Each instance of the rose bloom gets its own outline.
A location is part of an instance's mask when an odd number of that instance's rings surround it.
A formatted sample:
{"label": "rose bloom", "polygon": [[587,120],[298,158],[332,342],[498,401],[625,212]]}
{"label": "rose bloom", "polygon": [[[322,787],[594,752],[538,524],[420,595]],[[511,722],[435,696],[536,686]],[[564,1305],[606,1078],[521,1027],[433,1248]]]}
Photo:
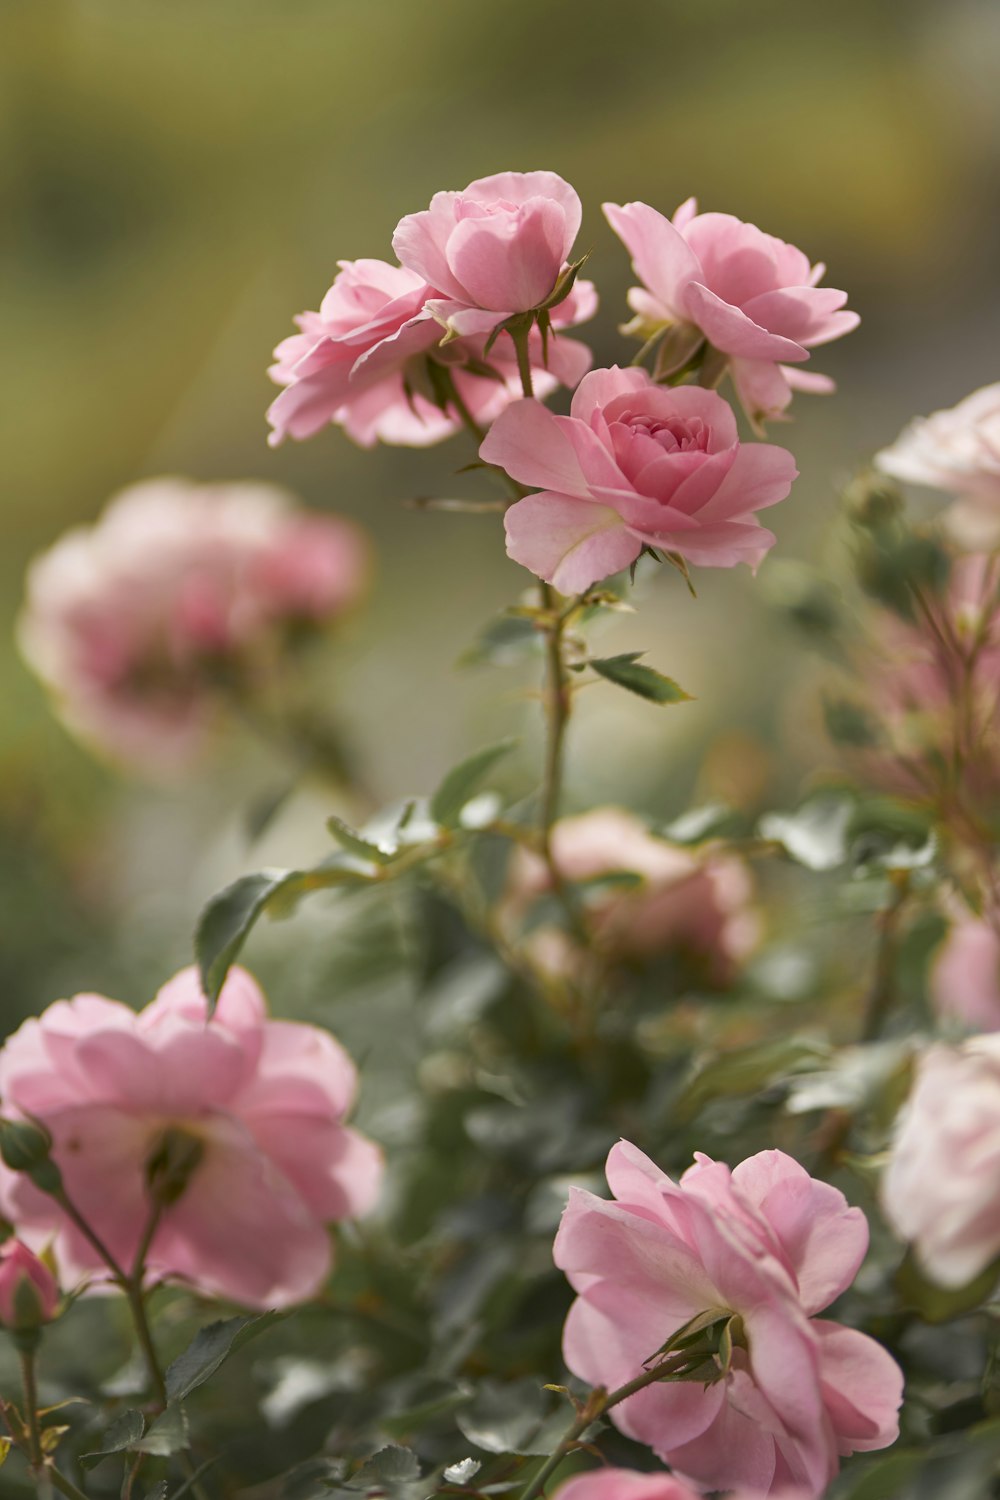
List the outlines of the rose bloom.
{"label": "rose bloom", "polygon": [[30,566],[18,636],[25,659],[53,694],[66,725],[111,756],[156,771],[183,764],[200,749],[217,700],[214,685],[220,675],[233,677],[273,656],[293,628],[327,622],[355,603],[367,584],[368,555],[363,533],[345,519],[302,513],[284,491],[261,483],[198,484],[177,477],[146,481],[120,492],[95,524],[70,531]]}
{"label": "rose bloom", "polygon": [[901,1238],[910,1242],[921,1267],[933,1280],[946,1287],[963,1287],[1000,1256],[1000,1197],[996,1191],[1000,1174],[1000,1035],[977,1036],[956,1048],[937,1043],[924,1051],[913,1088],[901,1116],[882,1186],[882,1202],[887,1217]]}
{"label": "rose bloom", "polygon": [[[760,924],[751,904],[752,887],[745,866],[737,860],[712,854],[698,855],[651,835],[639,818],[623,809],[607,807],[559,820],[552,829],[551,842],[555,862],[566,881],[595,883],[583,896],[588,921],[605,952],[627,958],[643,958],[667,951],[682,953],[703,970],[710,983],[725,985],[756,944]],[[523,921],[534,904],[552,889],[545,861],[528,850],[516,850],[502,911],[505,922]],[[538,928],[526,939],[536,959],[546,967],[564,969],[572,965],[574,955],[568,938],[550,929]],[[613,878],[626,873],[639,878],[636,886],[616,884]]]}
{"label": "rose bloom", "polygon": [[[609,1467],[574,1476],[559,1487],[553,1500],[700,1500],[699,1493],[667,1472],[643,1472]],[[795,1487],[771,1492],[785,1500],[807,1500],[807,1492]],[[728,1500],[759,1500],[760,1491],[729,1492]]]}
{"label": "rose bloom", "polygon": [[940,489],[956,497],[946,517],[959,539],[974,546],[995,546],[1000,539],[1000,382],[975,391],[952,408],[912,421],[893,444],[876,455],[875,463],[884,472],[898,479]]}
{"label": "rose bloom", "polygon": [[[330,1223],[366,1214],[376,1202],[382,1174],[381,1151],[344,1123],[357,1083],[355,1065],[331,1035],[313,1026],[267,1018],[264,996],[251,976],[239,968],[230,972],[211,1018],[194,968],[180,971],[141,1013],[92,993],[56,1003],[21,1026],[0,1051],[0,1092],[7,1117],[30,1117],[47,1128],[68,1197],[120,1264],[130,1270],[160,1193],[161,1208],[145,1259],[148,1280],[175,1279],[250,1307],[277,1307],[304,1301],[320,1290],[332,1266]],[[106,1265],[56,1203],[23,1175],[2,1169],[2,1209],[29,1243],[52,1243],[66,1278],[107,1277]]]}
{"label": "rose bloom", "polygon": [[812,265],[801,250],[725,213],[699,213],[693,197],[680,206],[671,221],[643,202],[603,205],[609,222],[628,250],[642,286],[629,291],[629,304],[637,315],[636,328],[645,339],[666,327],[678,368],[693,355],[703,340],[728,359],[728,368],[744,408],[754,422],[780,416],[789,405],[794,389],[825,393],[835,388],[828,378],[798,371],[797,364],[809,358],[809,349],[849,333],[860,321],[856,314],[844,309],[847,293],[817,285],[825,272],[823,264]]}
{"label": "rose bloom", "polygon": [[1000,1031],[1000,937],[991,923],[963,909],[957,912],[944,941],[932,960],[928,980],[929,992],[934,1008],[939,1016],[957,1021],[970,1030],[981,1032]]}
{"label": "rose bloom", "polygon": [[0,1246],[0,1326],[16,1332],[34,1329],[55,1318],[60,1302],[59,1288],[51,1271],[27,1246],[13,1237]]}
{"label": "rose bloom", "polygon": [[524,173],[506,172],[479,179],[460,192],[437,192],[427,210],[403,217],[393,235],[393,248],[401,263],[435,289],[430,311],[455,335],[487,335],[510,316],[540,307],[551,296],[569,258],[582,218],[580,199],[574,189],[554,172],[538,171]]}
{"label": "rose bloom", "polygon": [[518,401],[501,413],[480,449],[481,458],[506,470],[511,477],[540,491],[516,502],[506,513],[507,551],[512,558],[566,594],[582,592],[596,582],[629,566],[647,546],[677,553],[695,565],[728,567],[744,561],[756,567],[776,538],[757,521],[755,511],[786,498],[797,472],[792,456],[782,448],[762,443],[740,444],[733,410],[715,392],[692,386],[670,389],[655,385],[644,370],[613,367],[585,375],[573,398],[570,417],[558,417],[534,401]]}
{"label": "rose bloom", "polygon": [[902,1373],[886,1351],[866,1335],[815,1316],[851,1284],[868,1246],[865,1216],[829,1184],[812,1179],[798,1163],[779,1151],[760,1152],[733,1169],[701,1155],[676,1184],[632,1145],[621,1141],[608,1155],[607,1176],[613,1202],[574,1188],[554,1245],[554,1257],[577,1293],[564,1330],[564,1356],[569,1369],[582,1380],[613,1390],[634,1379],[670,1336],[706,1310],[740,1317],[742,1325],[729,1369],[708,1385],[697,1379],[650,1384],[608,1413],[623,1434],[648,1445],[682,1477],[703,1489],[749,1488],[768,1495],[797,1484],[810,1496],[819,1496],[838,1471],[838,1455],[883,1448],[896,1440]]}
{"label": "rose bloom", "polygon": [[956,767],[967,795],[976,806],[990,806],[1000,795],[1000,735],[997,728],[1000,705],[1000,562],[988,554],[970,554],[953,560],[948,584],[942,592],[926,597],[925,604],[910,622],[885,609],[873,618],[866,655],[859,663],[871,712],[882,730],[882,743],[863,750],[860,759],[866,775],[891,791],[924,799],[951,795]]}
{"label": "rose bloom", "polygon": [[[341,261],[340,270],[317,312],[304,312],[296,320],[301,331],[278,344],[270,377],[285,388],[268,408],[272,447],[285,438],[307,439],[329,424],[339,425],[359,445],[371,448],[377,441],[410,446],[429,446],[455,434],[463,425],[457,413],[435,404],[426,366],[429,357],[446,368],[472,418],[485,428],[521,390],[513,345],[505,333],[486,354],[484,335],[442,341],[445,331],[433,313],[435,292],[417,272],[377,260]],[[579,282],[552,313],[553,331],[544,350],[538,329],[532,329],[529,351],[538,393],[546,396],[560,384],[574,387],[591,364],[591,353],[583,344],[557,336],[560,331],[593,316],[598,301],[592,282]]]}

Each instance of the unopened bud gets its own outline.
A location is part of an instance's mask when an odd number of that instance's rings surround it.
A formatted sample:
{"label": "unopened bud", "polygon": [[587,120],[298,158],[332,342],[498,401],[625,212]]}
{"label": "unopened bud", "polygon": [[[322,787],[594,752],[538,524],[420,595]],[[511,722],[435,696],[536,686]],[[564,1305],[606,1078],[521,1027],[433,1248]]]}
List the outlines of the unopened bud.
{"label": "unopened bud", "polygon": [[39,1190],[51,1195],[58,1194],[63,1186],[61,1172],[51,1156],[52,1138],[41,1122],[0,1119],[0,1157],[10,1170],[25,1174]]}
{"label": "unopened bud", "polygon": [[46,1264],[20,1241],[15,1238],[7,1241],[0,1249],[0,1324],[20,1342],[30,1344],[36,1341],[38,1330],[57,1315],[60,1301],[59,1288],[51,1271]]}

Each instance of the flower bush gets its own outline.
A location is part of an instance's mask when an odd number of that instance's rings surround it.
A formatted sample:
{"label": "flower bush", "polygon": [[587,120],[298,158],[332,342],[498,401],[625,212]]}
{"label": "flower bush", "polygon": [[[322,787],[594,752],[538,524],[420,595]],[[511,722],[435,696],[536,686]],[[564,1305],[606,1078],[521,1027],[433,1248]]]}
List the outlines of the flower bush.
{"label": "flower bush", "polygon": [[[319,766],[331,773],[323,858],[259,867],[253,849],[193,922],[195,959],[139,1010],[88,991],[51,1003],[0,1048],[0,1412],[16,1492],[81,1500],[484,1498],[646,1500],[920,1498],[955,1475],[964,1495],[994,1493],[1000,1447],[996,1353],[1000,779],[997,775],[999,561],[987,527],[995,494],[995,398],[988,389],[910,431],[847,486],[829,567],[795,562],[757,516],[790,497],[797,461],[758,429],[830,381],[801,366],[859,321],[804,252],[726,213],[605,205],[641,284],[629,293],[634,360],[592,370],[590,350],[566,333],[597,312],[596,288],[580,277],[581,200],[555,172],[485,176],[400,218],[388,259],[342,260],[330,291],[275,350],[270,446],[323,436],[335,467],[337,427],[360,446],[454,443],[463,494],[418,506],[485,517],[523,592],[480,632],[465,661],[541,674],[526,696],[543,743],[475,745],[431,786],[373,792],[366,754],[344,752],[348,694],[299,687],[300,649],[364,597],[368,547],[349,521],[299,510],[271,485],[150,480],[121,493],[94,525],[59,540],[30,570],[19,640],[67,725],[106,756],[146,770],[169,768],[197,805],[198,752],[219,723],[285,749],[298,779]],[[580,695],[602,704],[601,753],[623,736],[624,706],[680,724],[696,694],[613,634],[650,628],[648,592],[672,589],[705,642],[701,571],[748,563],[751,607],[773,610],[819,651],[787,713],[817,767],[792,808],[737,735],[705,748],[687,803],[663,764],[664,797],[628,774],[611,799],[569,754]],[[944,487],[954,503],[928,522],[911,520],[897,478]],[[735,675],[774,672],[726,630]],[[287,922],[265,945],[257,925],[311,903],[315,923]],[[276,1019],[240,958],[246,949],[267,968]],[[291,792],[287,785],[248,819],[257,835]],[[289,844],[316,805],[303,800],[281,832]]]}

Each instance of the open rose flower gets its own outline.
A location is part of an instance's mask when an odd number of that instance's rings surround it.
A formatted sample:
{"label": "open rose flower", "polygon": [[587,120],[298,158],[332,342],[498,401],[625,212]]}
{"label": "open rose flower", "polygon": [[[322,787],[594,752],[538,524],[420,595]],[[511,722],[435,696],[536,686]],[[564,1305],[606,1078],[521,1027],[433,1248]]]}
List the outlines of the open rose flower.
{"label": "open rose flower", "polygon": [[31,565],[19,634],[24,657],[53,694],[63,719],[74,731],[114,757],[156,771],[184,764],[200,749],[218,701],[219,675],[232,679],[275,655],[294,628],[331,621],[356,601],[368,582],[368,555],[363,533],[346,519],[302,513],[284,491],[258,483],[200,484],[173,477],[145,481],[121,492],[95,524],[70,531]]}
{"label": "open rose flower", "polygon": [[[318,312],[305,312],[296,319],[301,331],[278,344],[270,376],[285,388],[268,408],[272,447],[287,438],[307,439],[331,423],[341,426],[354,441],[367,448],[378,442],[425,447],[453,435],[463,425],[457,411],[441,409],[430,381],[426,362],[430,357],[452,377],[459,397],[477,424],[486,427],[521,390],[513,344],[505,334],[486,353],[484,335],[455,339],[442,345],[444,330],[432,312],[433,289],[414,271],[375,259],[343,263]],[[579,282],[552,313],[553,331],[544,350],[538,329],[532,329],[529,352],[538,394],[547,395],[560,384],[574,388],[591,364],[590,352],[583,344],[557,336],[562,330],[592,317],[598,303],[592,282]]]}
{"label": "open rose flower", "polygon": [[932,960],[928,977],[929,992],[937,1014],[945,1019],[957,1021],[970,1030],[982,1032],[1000,1031],[1000,936],[989,921],[960,908],[956,913],[944,941]]}
{"label": "open rose flower", "polygon": [[923,1269],[935,1281],[946,1287],[963,1287],[985,1270],[1000,1254],[1000,1084],[1000,1034],[975,1037],[957,1048],[935,1043],[922,1055],[913,1088],[903,1111],[882,1184],[882,1201],[887,1217],[901,1238],[910,1242]]}
{"label": "open rose flower", "polygon": [[[729,983],[738,964],[752,951],[759,933],[759,922],[751,904],[751,885],[746,869],[738,860],[711,854],[700,856],[651,835],[639,818],[623,809],[608,806],[559,820],[552,829],[551,844],[555,862],[564,879],[582,885],[585,914],[605,954],[641,958],[669,951],[685,957],[712,985]],[[529,914],[531,906],[551,890],[546,863],[529,851],[518,849],[514,858],[502,911],[504,922],[519,923]],[[573,966],[575,954],[570,938],[561,932],[543,926],[534,928],[524,940],[541,966],[562,971]],[[636,885],[618,883],[622,875],[636,877]]]}
{"label": "open rose flower", "polygon": [[502,468],[515,479],[540,491],[516,502],[506,513],[507,551],[512,558],[566,594],[582,592],[597,581],[628,567],[646,546],[674,552],[695,565],[728,567],[744,561],[756,567],[776,538],[756,520],[756,511],[786,498],[798,470],[786,450],[764,443],[740,444],[733,410],[714,392],[692,386],[670,389],[655,385],[644,370],[612,367],[585,375],[573,398],[570,417],[558,417],[534,401],[515,402],[500,415],[480,449],[481,458]]}
{"label": "open rose flower", "polygon": [[581,203],[575,190],[554,172],[501,173],[476,180],[461,192],[436,192],[428,209],[402,218],[393,237],[393,248],[401,263],[435,289],[430,311],[455,335],[487,335],[508,317],[540,307],[551,296],[568,261],[581,221]]}
{"label": "open rose flower", "polygon": [[[611,1467],[606,1467],[575,1476],[559,1487],[553,1500],[700,1500],[700,1493],[667,1472],[641,1472]],[[807,1500],[807,1492],[797,1487],[771,1491],[783,1500]],[[760,1491],[742,1490],[728,1493],[727,1500],[759,1500]]]}
{"label": "open rose flower", "polygon": [[977,390],[951,408],[911,422],[893,444],[876,455],[875,464],[884,472],[896,478],[945,491],[956,498],[945,515],[950,527],[961,541],[972,546],[993,547],[1000,541],[1000,382]]}
{"label": "open rose flower", "polygon": [[564,1356],[569,1369],[582,1380],[614,1390],[639,1375],[670,1337],[704,1312],[728,1319],[733,1351],[702,1378],[651,1384],[616,1406],[609,1416],[626,1436],[647,1444],[680,1476],[706,1490],[746,1487],[767,1495],[798,1484],[809,1496],[820,1496],[838,1471],[838,1455],[883,1448],[896,1440],[902,1374],[886,1350],[861,1333],[815,1316],[851,1284],[869,1243],[866,1220],[834,1187],[811,1178],[799,1164],[779,1151],[764,1151],[731,1169],[702,1155],[676,1184],[631,1144],[621,1141],[608,1155],[607,1176],[613,1202],[574,1188],[555,1241],[554,1257],[578,1294],[564,1326]]}
{"label": "open rose flower", "polygon": [[[367,1214],[377,1199],[383,1167],[378,1147],[343,1123],[356,1091],[356,1068],[332,1035],[310,1025],[268,1019],[262,991],[244,970],[231,970],[211,1018],[194,968],[175,976],[142,1012],[90,993],[57,1003],[21,1027],[0,1050],[0,1095],[7,1118],[31,1117],[47,1129],[67,1195],[122,1267],[131,1268],[148,1226],[156,1220],[145,1261],[148,1280],[180,1279],[207,1293],[255,1307],[278,1307],[306,1300],[320,1290],[332,1265],[330,1223]],[[29,1243],[52,1243],[66,1281],[107,1275],[105,1264],[51,1196],[42,1193],[27,1176],[2,1169],[2,1209]]]}
{"label": "open rose flower", "polygon": [[642,202],[604,205],[605,215],[629,252],[642,286],[629,291],[629,304],[637,315],[636,328],[646,338],[666,329],[676,367],[684,364],[704,341],[724,357],[743,406],[754,422],[782,415],[796,389],[824,392],[834,389],[828,378],[799,371],[795,366],[808,359],[811,348],[843,336],[858,325],[858,315],[844,309],[847,293],[817,285],[826,270],[822,264],[812,266],[802,251],[731,215],[719,213],[698,213],[696,200],[688,199],[670,220]]}

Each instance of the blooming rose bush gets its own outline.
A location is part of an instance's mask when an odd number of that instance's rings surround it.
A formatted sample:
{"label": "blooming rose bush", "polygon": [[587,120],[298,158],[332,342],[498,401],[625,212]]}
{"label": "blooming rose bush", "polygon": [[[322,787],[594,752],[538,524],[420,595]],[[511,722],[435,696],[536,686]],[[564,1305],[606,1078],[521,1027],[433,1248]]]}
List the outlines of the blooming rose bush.
{"label": "blooming rose bush", "polygon": [[[0,1098],[8,1118],[31,1120],[44,1127],[68,1198],[120,1266],[132,1267],[140,1250],[148,1280],[176,1279],[251,1307],[283,1306],[307,1300],[321,1289],[333,1262],[329,1224],[368,1213],[377,1199],[383,1168],[379,1148],[344,1123],[358,1084],[354,1065],[333,1037],[313,1026],[268,1018],[263,994],[248,972],[232,970],[210,1017],[196,970],[176,974],[141,1013],[95,994],[58,1002],[9,1038],[0,1053]],[[37,1246],[53,1242],[65,1283],[106,1278],[109,1266],[56,1197],[39,1189],[30,1177],[5,1170],[0,1178],[0,1201],[25,1238]]]}
{"label": "blooming rose bush", "polygon": [[959,537],[979,546],[988,545],[995,547],[1000,540],[1000,382],[978,389],[952,408],[918,418],[908,425],[893,444],[877,453],[875,462],[882,471],[898,479],[948,492],[954,498],[945,518]]}
{"label": "blooming rose bush", "polygon": [[235,689],[243,676],[269,664],[292,629],[329,622],[354,604],[365,590],[368,571],[367,547],[361,531],[344,519],[297,512],[286,492],[266,484],[200,485],[174,477],[135,484],[114,498],[96,524],[71,531],[31,565],[19,631],[22,654],[52,694],[66,725],[116,759],[156,770],[187,762],[202,745],[223,683]]}
{"label": "blooming rose bush", "polygon": [[[668,951],[688,959],[712,984],[726,985],[759,939],[760,922],[752,903],[752,886],[746,868],[736,859],[715,854],[699,855],[651,835],[638,817],[620,808],[596,808],[586,813],[561,819],[552,829],[552,852],[559,871],[566,880],[581,885],[587,918],[604,955],[641,960]],[[521,923],[530,916],[532,906],[552,892],[552,877],[542,857],[523,847],[515,852],[504,904],[505,921]],[[535,925],[525,939],[537,961],[558,971],[571,967],[578,954],[559,928]],[[620,876],[634,877],[636,884],[618,882]]]}
{"label": "blooming rose bush", "polygon": [[928,1048],[921,1058],[914,1086],[901,1118],[883,1184],[883,1202],[887,1216],[901,1238],[911,1243],[921,1266],[933,1280],[947,1287],[960,1287],[972,1281],[1000,1255],[1000,1207],[996,1191],[1000,1146],[1000,1038],[993,1035],[974,1038],[956,1049],[939,1043]]}
{"label": "blooming rose bush", "polygon": [[590,372],[577,387],[569,417],[556,417],[535,402],[518,402],[501,413],[480,449],[481,457],[537,491],[512,505],[505,516],[508,555],[566,594],[577,593],[632,564],[645,548],[661,548],[697,565],[728,567],[745,561],[755,568],[776,538],[756,520],[756,512],[787,497],[797,472],[791,454],[770,444],[741,445],[732,411],[716,393],[692,387],[670,390],[656,386],[643,370],[614,368]]}
{"label": "blooming rose bush", "polygon": [[809,359],[810,349],[838,338],[858,327],[859,317],[844,308],[847,293],[819,286],[826,267],[811,264],[801,250],[725,213],[699,213],[695,198],[682,203],[671,220],[642,202],[603,205],[608,221],[628,249],[641,286],[630,290],[629,303],[636,315],[636,330],[645,339],[667,333],[665,369],[682,368],[704,342],[721,357],[720,368],[728,368],[741,403],[755,422],[784,414],[795,389],[827,393],[835,387],[827,378],[798,370],[797,365]]}
{"label": "blooming rose bush", "polygon": [[676,1184],[633,1146],[624,1141],[612,1150],[606,1167],[612,1202],[574,1190],[555,1241],[554,1257],[578,1294],[565,1325],[564,1350],[569,1369],[586,1381],[618,1387],[635,1378],[688,1323],[708,1312],[737,1325],[729,1355],[702,1379],[676,1384],[651,1384],[614,1408],[613,1420],[627,1435],[647,1444],[679,1473],[707,1490],[744,1485],[764,1495],[792,1482],[819,1496],[838,1470],[838,1455],[885,1447],[896,1438],[903,1379],[890,1355],[866,1335],[816,1316],[852,1283],[868,1246],[865,1216],[830,1185],[813,1180],[797,1163],[779,1151],[760,1153],[733,1170],[702,1155]]}

